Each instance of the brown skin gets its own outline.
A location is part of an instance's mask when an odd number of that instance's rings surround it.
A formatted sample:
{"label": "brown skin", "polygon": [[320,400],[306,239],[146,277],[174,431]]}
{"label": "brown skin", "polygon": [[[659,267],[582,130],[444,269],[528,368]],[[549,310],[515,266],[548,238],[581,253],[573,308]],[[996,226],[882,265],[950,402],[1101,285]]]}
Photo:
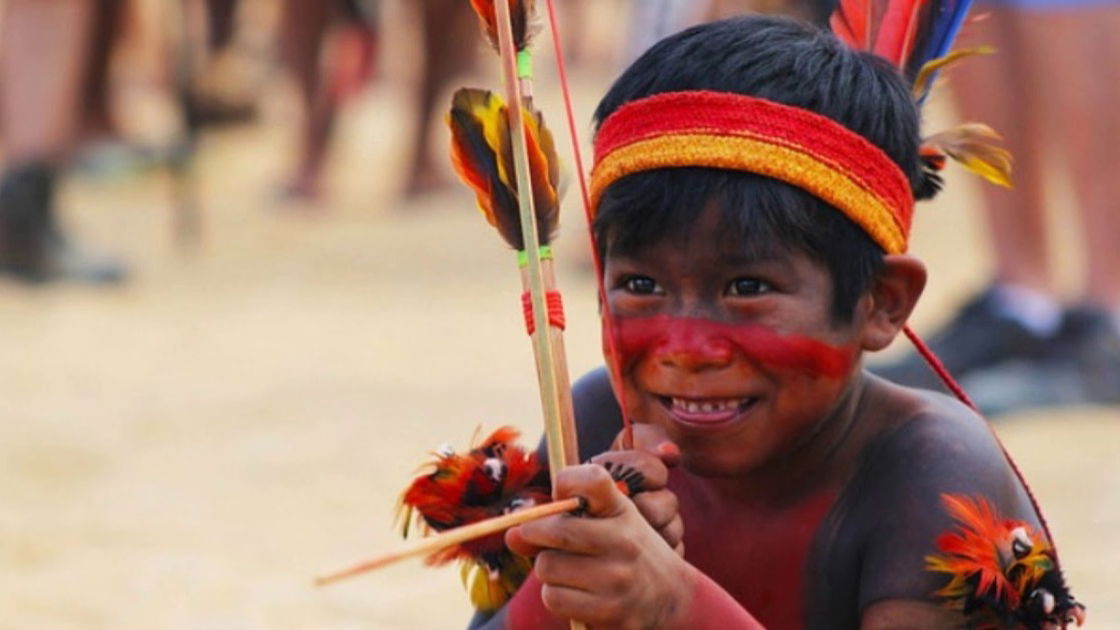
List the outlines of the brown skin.
{"label": "brown skin", "polygon": [[[644,453],[603,455],[612,459],[622,457],[645,474],[656,491],[651,506],[627,500],[598,465],[567,468],[557,478],[559,496],[582,496],[589,502],[588,518],[551,517],[510,530],[506,540],[514,550],[537,557],[535,573],[543,584],[542,601],[555,614],[605,628],[688,628],[700,612],[690,610],[692,586],[708,578],[673,549],[681,543],[678,506],[665,486],[668,467],[650,452],[669,453],[679,443],[684,470],[679,473],[691,503],[706,498],[719,503],[719,518],[740,523],[753,534],[746,546],[762,549],[783,543],[766,535],[776,529],[748,525],[778,523],[797,501],[833,491],[851,477],[858,456],[872,438],[928,406],[922,397],[861,372],[859,352],[884,348],[901,330],[925,284],[925,269],[918,260],[905,255],[887,256],[883,271],[857,305],[851,323],[835,325],[830,318],[831,282],[825,270],[802,254],[788,253],[758,261],[744,260],[720,232],[714,213],[708,212],[689,237],[655,245],[641,255],[624,259],[608,254],[605,273],[613,313],[714,319],[725,322],[767,326],[779,334],[807,336],[850,351],[855,358],[842,378],[830,380],[791,376],[738,355],[717,364],[643,356],[626,364],[619,383],[630,417],[638,421]],[[701,399],[750,395],[760,398],[717,435],[697,435],[674,418],[659,398],[669,386],[672,395]],[[869,606],[861,617],[864,628],[943,628],[960,620],[929,603],[888,599]]]}

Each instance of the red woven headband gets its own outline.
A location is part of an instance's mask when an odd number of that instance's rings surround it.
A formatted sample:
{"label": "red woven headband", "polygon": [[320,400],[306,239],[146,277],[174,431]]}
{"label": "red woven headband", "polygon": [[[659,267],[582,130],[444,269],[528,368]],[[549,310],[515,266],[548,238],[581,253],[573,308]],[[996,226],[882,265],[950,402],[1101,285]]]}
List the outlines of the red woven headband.
{"label": "red woven headband", "polygon": [[745,95],[706,91],[685,91],[660,94],[626,104],[603,121],[595,140],[595,165],[592,172],[591,203],[595,213],[604,190],[615,181],[630,174],[659,168],[702,167],[744,171],[769,176],[803,189],[836,207],[864,229],[888,254],[906,251],[914,203],[909,181],[895,162],[868,140],[828,118],[803,109]]}

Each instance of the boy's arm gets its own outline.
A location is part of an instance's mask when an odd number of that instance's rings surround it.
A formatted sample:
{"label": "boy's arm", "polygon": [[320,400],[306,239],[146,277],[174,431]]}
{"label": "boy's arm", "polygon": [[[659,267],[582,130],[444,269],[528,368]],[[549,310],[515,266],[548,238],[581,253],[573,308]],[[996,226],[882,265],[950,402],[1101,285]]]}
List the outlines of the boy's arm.
{"label": "boy's arm", "polygon": [[931,569],[930,557],[945,553],[938,540],[947,534],[961,534],[961,522],[946,502],[947,496],[966,501],[968,506],[990,505],[995,513],[985,520],[995,524],[984,533],[985,538],[1001,537],[1005,522],[1016,521],[1042,536],[1039,519],[1021,482],[1016,476],[986,422],[961,406],[947,405],[939,409],[949,413],[932,413],[912,419],[885,438],[846,491],[858,497],[848,520],[851,528],[837,533],[838,538],[848,536],[863,541],[864,547],[859,554],[858,596],[862,628],[936,628],[965,624],[964,616],[946,610],[947,601],[938,593],[948,585],[953,575]]}

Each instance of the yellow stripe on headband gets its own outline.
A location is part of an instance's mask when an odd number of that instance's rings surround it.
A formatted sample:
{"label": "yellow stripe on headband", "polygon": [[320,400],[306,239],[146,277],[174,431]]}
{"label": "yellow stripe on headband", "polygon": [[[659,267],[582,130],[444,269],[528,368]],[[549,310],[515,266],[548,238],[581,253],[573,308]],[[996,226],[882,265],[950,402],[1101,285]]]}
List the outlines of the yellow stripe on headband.
{"label": "yellow stripe on headband", "polygon": [[621,146],[602,157],[593,169],[591,183],[591,206],[596,212],[603,192],[610,184],[627,175],[654,169],[685,167],[704,167],[751,172],[771,177],[803,189],[837,208],[862,228],[888,254],[905,252],[907,245],[906,234],[888,203],[875,193],[860,185],[852,176],[814,156],[781,143],[742,136],[683,133],[655,136]]}

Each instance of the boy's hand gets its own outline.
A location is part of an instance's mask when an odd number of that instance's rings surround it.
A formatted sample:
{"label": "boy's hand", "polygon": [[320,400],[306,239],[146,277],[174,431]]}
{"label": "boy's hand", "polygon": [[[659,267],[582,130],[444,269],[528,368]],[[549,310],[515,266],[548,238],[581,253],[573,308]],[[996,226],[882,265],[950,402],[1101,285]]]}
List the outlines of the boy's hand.
{"label": "boy's hand", "polygon": [[598,465],[591,464],[566,468],[557,476],[557,494],[559,498],[579,496],[587,500],[587,519],[563,514],[524,524],[507,532],[506,541],[511,549],[524,555],[536,555],[534,572],[543,585],[541,596],[546,607],[556,616],[583,621],[597,627],[624,628],[674,627],[692,592],[695,573],[650,524],[632,501],[621,492],[605,469]]}
{"label": "boy's hand", "polygon": [[[638,510],[646,520],[680,556],[684,556],[684,525],[678,511],[679,507],[676,495],[667,488],[669,469],[677,465],[680,458],[679,448],[671,441],[660,427],[646,424],[635,424],[633,428],[633,450],[612,450],[594,457],[589,461],[600,465],[608,463],[623,465],[638,471],[644,476],[643,491],[632,498]],[[614,448],[621,448],[623,432],[615,440]]]}

